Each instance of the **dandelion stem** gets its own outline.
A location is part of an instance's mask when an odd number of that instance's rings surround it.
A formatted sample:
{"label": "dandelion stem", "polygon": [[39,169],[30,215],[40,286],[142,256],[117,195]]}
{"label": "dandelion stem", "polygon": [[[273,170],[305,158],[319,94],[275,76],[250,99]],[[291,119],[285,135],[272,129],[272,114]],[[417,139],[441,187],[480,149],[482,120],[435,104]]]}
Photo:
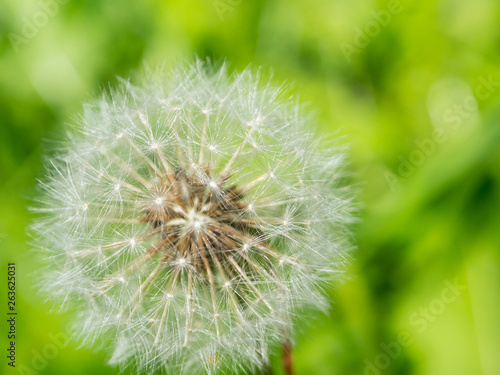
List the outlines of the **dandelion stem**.
{"label": "dandelion stem", "polygon": [[293,365],[292,346],[289,338],[285,338],[283,341],[282,346],[282,363],[284,371],[286,375],[294,375]]}

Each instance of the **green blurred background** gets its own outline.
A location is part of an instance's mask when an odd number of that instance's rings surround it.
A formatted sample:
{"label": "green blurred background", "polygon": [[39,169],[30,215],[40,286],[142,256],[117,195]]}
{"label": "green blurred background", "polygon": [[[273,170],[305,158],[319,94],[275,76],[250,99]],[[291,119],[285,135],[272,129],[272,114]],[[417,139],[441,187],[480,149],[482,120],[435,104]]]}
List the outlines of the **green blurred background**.
{"label": "green blurred background", "polygon": [[[360,187],[361,222],[355,229],[357,247],[345,282],[330,289],[335,303],[329,316],[320,315],[300,332],[294,352],[297,374],[368,375],[386,374],[451,375],[500,375],[500,60],[500,2],[493,0],[352,1],[342,0],[196,0],[160,1],[2,0],[0,9],[0,213],[1,281],[6,279],[8,261],[16,261],[18,276],[17,368],[13,371],[6,364],[6,281],[0,282],[2,357],[0,374],[116,374],[118,370],[105,365],[105,355],[78,348],[73,342],[62,348],[59,343],[66,340],[67,315],[56,314],[35,292],[33,274],[41,265],[30,249],[25,229],[31,218],[26,206],[36,194],[36,178],[40,176],[45,141],[60,134],[64,123],[71,122],[81,110],[82,102],[117,84],[116,76],[132,76],[146,64],[170,66],[196,55],[218,61],[226,58],[232,69],[239,70],[251,63],[273,70],[275,82],[294,82],[293,92],[316,111],[321,123],[318,133],[342,136],[351,146],[349,153],[353,181]],[[278,355],[269,373],[282,374]]]}

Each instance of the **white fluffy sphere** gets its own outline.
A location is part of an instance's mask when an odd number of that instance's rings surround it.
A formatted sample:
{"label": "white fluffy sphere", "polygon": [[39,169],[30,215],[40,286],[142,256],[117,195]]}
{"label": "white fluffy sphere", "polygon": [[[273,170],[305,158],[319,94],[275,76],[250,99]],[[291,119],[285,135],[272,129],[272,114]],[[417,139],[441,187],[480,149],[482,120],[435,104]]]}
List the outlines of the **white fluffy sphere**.
{"label": "white fluffy sphere", "polygon": [[327,306],[320,285],[341,271],[348,246],[347,224],[351,221],[351,203],[339,178],[344,156],[343,150],[335,147],[320,149],[310,133],[313,123],[287,95],[283,89],[272,86],[250,70],[230,76],[225,67],[214,69],[198,61],[191,65],[183,65],[169,74],[151,73],[137,86],[123,81],[121,88],[86,107],[80,123],[68,130],[68,139],[56,157],[50,160],[42,186],[45,192],[39,207],[40,217],[34,225],[38,235],[38,245],[46,251],[49,259],[44,286],[51,296],[77,310],[76,326],[80,339],[86,343],[100,343],[112,351],[111,362],[125,366],[134,365],[141,372],[162,371],[175,374],[213,373],[241,369],[248,371],[266,365],[270,348],[292,333],[294,321],[305,308],[321,309]]}

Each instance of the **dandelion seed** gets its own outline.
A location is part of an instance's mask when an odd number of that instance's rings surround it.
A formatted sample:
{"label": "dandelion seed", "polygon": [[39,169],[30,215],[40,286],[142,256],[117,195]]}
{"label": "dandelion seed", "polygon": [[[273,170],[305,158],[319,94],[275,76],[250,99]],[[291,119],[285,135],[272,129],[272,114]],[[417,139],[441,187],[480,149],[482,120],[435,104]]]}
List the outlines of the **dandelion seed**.
{"label": "dandelion seed", "polygon": [[275,88],[250,70],[230,77],[225,66],[216,70],[200,62],[177,69],[169,75],[152,73],[137,87],[128,82],[108,97],[86,106],[80,126],[68,140],[64,151],[50,163],[44,183],[45,197],[39,211],[42,217],[34,224],[40,247],[49,250],[47,281],[43,288],[51,295],[80,312],[74,322],[77,335],[86,345],[98,342],[109,347],[112,353],[109,363],[136,367],[139,373],[214,374],[244,369],[249,374],[267,365],[269,351],[279,343],[292,337],[294,324],[305,307],[323,309],[328,305],[320,287],[342,271],[349,245],[347,238],[352,209],[346,186],[341,186],[343,150],[335,147],[317,149],[307,127],[311,122],[281,88]]}

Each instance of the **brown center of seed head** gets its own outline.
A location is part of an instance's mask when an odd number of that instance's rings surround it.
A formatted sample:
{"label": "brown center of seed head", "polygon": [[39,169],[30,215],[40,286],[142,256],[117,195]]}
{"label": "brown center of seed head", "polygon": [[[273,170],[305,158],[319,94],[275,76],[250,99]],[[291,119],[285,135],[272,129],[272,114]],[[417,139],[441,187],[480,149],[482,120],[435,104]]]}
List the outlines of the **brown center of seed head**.
{"label": "brown center of seed head", "polygon": [[171,259],[180,258],[197,268],[205,268],[208,262],[221,260],[231,252],[241,248],[250,234],[249,221],[244,218],[249,205],[243,201],[244,191],[233,185],[228,184],[228,176],[213,179],[208,171],[203,181],[179,168],[170,178],[162,182],[156,190],[156,194],[153,202],[145,207],[145,221],[151,224],[155,229],[159,228],[163,239],[161,251],[165,251],[165,257]]}

